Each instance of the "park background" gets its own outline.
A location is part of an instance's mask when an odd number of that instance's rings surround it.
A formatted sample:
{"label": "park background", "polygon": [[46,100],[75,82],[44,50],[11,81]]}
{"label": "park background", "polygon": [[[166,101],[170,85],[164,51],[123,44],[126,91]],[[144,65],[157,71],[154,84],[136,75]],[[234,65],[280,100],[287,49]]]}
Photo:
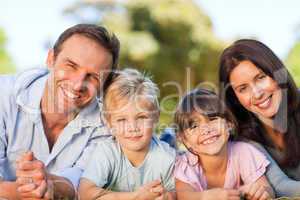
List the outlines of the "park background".
{"label": "park background", "polygon": [[53,44],[61,32],[67,28],[77,23],[94,23],[104,25],[117,35],[121,42],[121,48],[120,67],[135,67],[151,75],[153,79],[160,87],[161,119],[161,124],[168,125],[172,120],[172,115],[179,97],[189,90],[199,85],[216,88],[217,82],[218,61],[221,51],[237,39],[244,38],[252,38],[260,40],[269,46],[284,62],[295,79],[299,87],[300,85],[300,1],[296,0],[149,0],[30,0],[24,1],[12,0],[0,0],[0,74],[14,73],[34,67],[45,66],[47,51]]}

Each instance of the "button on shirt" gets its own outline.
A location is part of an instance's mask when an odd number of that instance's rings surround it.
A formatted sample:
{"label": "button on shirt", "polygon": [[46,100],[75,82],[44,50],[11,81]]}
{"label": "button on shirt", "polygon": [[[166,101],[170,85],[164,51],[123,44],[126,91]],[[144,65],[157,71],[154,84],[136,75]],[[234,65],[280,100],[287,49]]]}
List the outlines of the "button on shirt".
{"label": "button on shirt", "polygon": [[0,179],[11,181],[15,181],[16,177],[15,170],[15,160],[23,153],[29,150],[33,152],[35,157],[43,162],[50,173],[67,178],[77,187],[82,172],[95,146],[97,141],[108,137],[109,134],[101,120],[99,106],[96,99],[81,111],[62,131],[54,145],[51,152],[49,152],[49,146],[44,131],[41,115],[40,104],[45,85],[50,72],[46,69],[33,69],[22,73],[18,75],[4,75],[0,76],[0,89],[2,94],[0,97]]}

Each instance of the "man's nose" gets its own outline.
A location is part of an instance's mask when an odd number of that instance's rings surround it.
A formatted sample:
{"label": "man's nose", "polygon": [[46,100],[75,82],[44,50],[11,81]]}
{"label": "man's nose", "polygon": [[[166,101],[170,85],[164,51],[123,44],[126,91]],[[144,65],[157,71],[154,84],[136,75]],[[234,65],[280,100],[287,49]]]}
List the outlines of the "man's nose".
{"label": "man's nose", "polygon": [[87,74],[84,72],[78,72],[74,78],[73,79],[74,84],[73,85],[73,90],[78,91],[82,91],[86,89],[87,87],[87,83],[86,78]]}

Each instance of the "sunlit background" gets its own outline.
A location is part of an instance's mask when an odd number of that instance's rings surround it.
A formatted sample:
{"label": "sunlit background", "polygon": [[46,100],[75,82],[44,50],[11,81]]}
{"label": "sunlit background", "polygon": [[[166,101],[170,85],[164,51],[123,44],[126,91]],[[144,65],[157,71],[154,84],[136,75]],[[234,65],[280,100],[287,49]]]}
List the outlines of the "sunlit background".
{"label": "sunlit background", "polygon": [[12,0],[1,0],[0,5],[0,73],[13,73],[30,68],[44,65],[47,52],[61,32],[67,28],[77,23],[92,23],[103,24],[115,33],[121,41],[121,66],[131,66],[149,72],[153,77],[154,81],[158,83],[161,89],[162,121],[168,123],[171,119],[171,114],[178,99],[177,95],[171,96],[169,94],[178,94],[178,90],[172,84],[176,83],[180,86],[183,92],[204,81],[215,84],[217,79],[217,65],[220,52],[233,41],[240,38],[255,38],[265,43],[285,62],[300,87],[300,1],[296,0],[165,0],[44,0],[28,0],[24,1]]}

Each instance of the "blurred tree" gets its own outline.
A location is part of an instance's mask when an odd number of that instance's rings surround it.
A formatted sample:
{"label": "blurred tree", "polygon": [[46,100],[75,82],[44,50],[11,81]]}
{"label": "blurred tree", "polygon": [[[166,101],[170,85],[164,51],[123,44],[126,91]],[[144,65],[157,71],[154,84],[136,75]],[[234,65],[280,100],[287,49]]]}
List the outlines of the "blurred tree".
{"label": "blurred tree", "polygon": [[14,72],[15,70],[14,66],[11,59],[8,54],[6,50],[5,49],[6,39],[4,31],[1,28],[0,31],[0,74],[9,73]]}
{"label": "blurred tree", "polygon": [[287,66],[295,81],[298,87],[300,87],[300,41],[298,41],[290,51],[286,60],[286,62]]}
{"label": "blurred tree", "polygon": [[[170,121],[169,117],[173,110],[179,97],[203,81],[207,83],[215,85],[217,80],[217,67],[219,55],[225,44],[213,35],[212,24],[209,18],[193,0],[161,0],[157,1],[149,0],[129,0],[125,1],[107,0],[82,0],[66,9],[66,13],[73,15],[82,22],[97,23],[103,24],[112,30],[119,38],[121,42],[121,52],[120,63],[122,67],[127,66],[135,67],[151,73],[155,82],[159,85],[161,92],[162,117],[164,122]],[[94,14],[90,14],[88,20],[84,11],[95,9]]]}

